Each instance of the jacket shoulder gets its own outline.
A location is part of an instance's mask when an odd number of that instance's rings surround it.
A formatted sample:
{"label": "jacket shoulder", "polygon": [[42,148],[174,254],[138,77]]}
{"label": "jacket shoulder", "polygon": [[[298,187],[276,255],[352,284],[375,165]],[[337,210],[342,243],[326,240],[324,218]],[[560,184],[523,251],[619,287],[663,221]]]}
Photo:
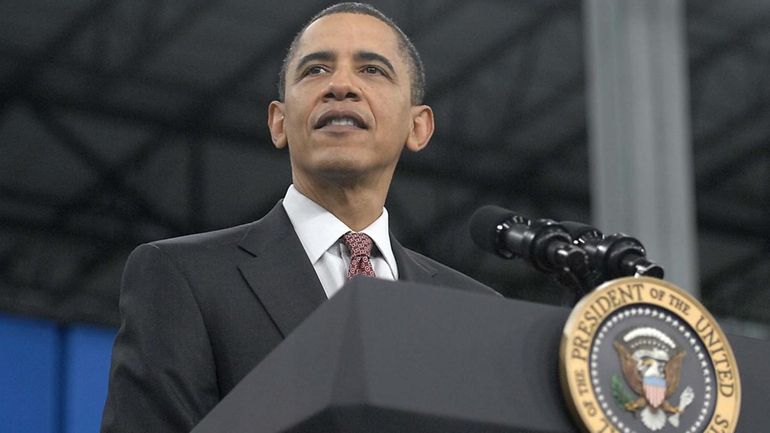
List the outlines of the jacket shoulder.
{"label": "jacket shoulder", "polygon": [[253,222],[232,227],[205,232],[192,234],[149,242],[149,244],[162,249],[188,249],[205,248],[214,247],[222,245],[230,245],[239,243],[254,223]]}
{"label": "jacket shoulder", "polygon": [[435,273],[433,279],[435,284],[452,288],[474,292],[487,294],[500,295],[497,291],[478,281],[452,268],[426,256],[412,250],[405,248],[406,253],[414,261],[427,269],[432,269]]}

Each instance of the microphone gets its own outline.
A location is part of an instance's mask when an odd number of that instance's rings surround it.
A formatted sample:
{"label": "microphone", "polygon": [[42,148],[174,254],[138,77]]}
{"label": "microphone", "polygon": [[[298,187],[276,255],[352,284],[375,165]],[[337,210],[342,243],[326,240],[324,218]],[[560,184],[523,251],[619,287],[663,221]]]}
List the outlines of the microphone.
{"label": "microphone", "polygon": [[522,257],[538,270],[549,273],[569,271],[577,275],[584,275],[587,271],[588,258],[586,252],[574,244],[568,232],[556,222],[544,219],[532,221],[511,211],[497,206],[488,205],[480,208],[470,218],[470,231],[472,239],[481,249],[508,259]]}
{"label": "microphone", "polygon": [[603,281],[625,276],[649,276],[657,278],[664,278],[664,269],[659,265],[646,259],[646,251],[640,241],[622,233],[618,233],[605,236],[598,229],[579,222],[564,221],[560,223],[574,240],[575,244],[579,246],[587,253],[590,267],[600,273]]}

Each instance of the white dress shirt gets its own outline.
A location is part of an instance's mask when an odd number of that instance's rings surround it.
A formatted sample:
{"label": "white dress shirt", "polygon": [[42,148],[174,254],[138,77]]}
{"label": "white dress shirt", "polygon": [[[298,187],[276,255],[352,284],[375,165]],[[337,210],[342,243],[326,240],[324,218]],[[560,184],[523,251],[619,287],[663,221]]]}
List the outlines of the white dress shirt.
{"label": "white dress shirt", "polygon": [[[299,192],[292,184],[288,189],[283,201],[283,205],[304,249],[316,272],[326,294],[329,298],[340,289],[345,282],[350,262],[349,252],[340,237],[351,230],[333,214]],[[394,281],[399,277],[390,241],[387,210],[383,208],[382,214],[372,224],[361,231],[372,238],[374,245],[371,261],[377,277]]]}

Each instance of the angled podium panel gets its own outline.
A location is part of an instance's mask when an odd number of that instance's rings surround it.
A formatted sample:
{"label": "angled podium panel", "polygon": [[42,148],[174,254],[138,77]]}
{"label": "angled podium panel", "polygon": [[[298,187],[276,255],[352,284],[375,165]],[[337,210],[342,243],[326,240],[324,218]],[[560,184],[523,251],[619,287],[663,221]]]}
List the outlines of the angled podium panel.
{"label": "angled podium panel", "polygon": [[193,431],[197,433],[230,432],[443,432],[571,432],[575,430],[563,405],[557,374],[559,337],[569,310],[431,286],[361,278],[355,280],[317,310],[243,380]]}
{"label": "angled podium panel", "polygon": [[[321,306],[260,364],[194,429],[192,433],[295,432],[440,433],[509,432],[567,433],[580,430],[571,420],[561,391],[558,374],[558,351],[563,327],[569,313],[569,309],[417,284],[358,278]],[[743,411],[738,426],[738,432],[762,431],[768,420],[766,401],[761,395],[770,387],[770,343],[738,337],[731,337],[744,385]]]}

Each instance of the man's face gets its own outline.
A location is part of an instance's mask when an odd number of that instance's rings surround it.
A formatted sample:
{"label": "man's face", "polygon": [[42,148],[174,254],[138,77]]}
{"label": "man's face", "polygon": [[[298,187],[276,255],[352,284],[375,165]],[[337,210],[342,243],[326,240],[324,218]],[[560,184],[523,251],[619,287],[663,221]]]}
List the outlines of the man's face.
{"label": "man's face", "polygon": [[284,102],[270,103],[269,124],[275,145],[280,148],[288,144],[295,183],[305,183],[320,180],[360,180],[366,177],[385,177],[388,183],[404,145],[415,151],[425,146],[433,130],[433,118],[429,106],[411,106],[409,69],[404,53],[399,49],[396,35],[388,25],[371,16],[359,14],[341,13],[322,17],[307,27],[287,68]]}

